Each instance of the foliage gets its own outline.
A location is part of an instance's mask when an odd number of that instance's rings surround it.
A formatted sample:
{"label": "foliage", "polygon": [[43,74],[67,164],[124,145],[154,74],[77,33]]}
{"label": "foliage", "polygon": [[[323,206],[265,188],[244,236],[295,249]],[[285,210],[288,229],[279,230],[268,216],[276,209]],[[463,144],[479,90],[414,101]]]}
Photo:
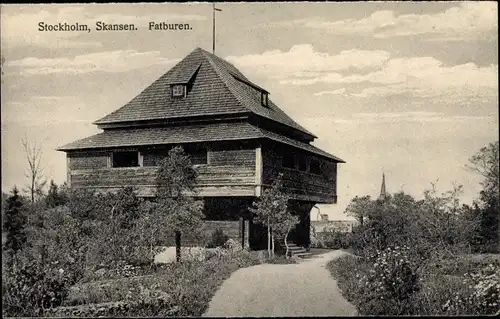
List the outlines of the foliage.
{"label": "foliage", "polygon": [[148,276],[125,278],[97,283],[92,283],[81,285],[71,290],[68,305],[85,305],[76,307],[67,307],[56,313],[60,315],[83,316],[89,316],[97,314],[101,316],[139,316],[144,317],[157,316],[161,317],[200,316],[205,312],[211,299],[223,281],[229,277],[231,273],[240,268],[247,267],[259,264],[259,260],[247,251],[232,252],[219,247],[220,253],[203,262],[196,260],[185,260],[181,263],[170,264],[165,271]]}
{"label": "foliage", "polygon": [[[298,217],[292,215],[288,208],[289,197],[282,190],[282,174],[279,174],[272,184],[270,188],[264,190],[260,198],[253,202],[251,207],[249,209],[254,215],[254,221],[262,224],[268,227],[268,237],[270,234],[272,238],[268,238],[268,249],[269,253],[274,253],[274,238],[276,237],[284,239],[284,244],[287,245],[286,238],[292,226],[293,226],[299,222]],[[269,239],[272,239],[272,250],[270,246]]]}
{"label": "foliage", "polygon": [[45,205],[46,207],[51,208],[52,208],[66,204],[67,200],[67,199],[63,190],[61,193],[57,184],[56,185],[52,179],[50,183],[48,192],[44,199]]}
{"label": "foliage", "polygon": [[51,264],[65,270],[71,284],[77,281],[82,277],[87,262],[86,258],[89,247],[89,243],[92,239],[83,234],[77,220],[71,216],[70,210],[63,206],[58,207],[46,210],[39,211],[35,210],[31,212],[34,216],[28,228],[29,240],[29,247],[22,252],[22,256],[29,259],[36,260],[43,264]]}
{"label": "foliage", "polygon": [[407,245],[413,247],[414,253],[428,258],[446,252],[450,254],[457,252],[467,252],[471,250],[472,234],[477,226],[477,220],[468,206],[459,206],[458,199],[462,191],[461,186],[456,187],[451,191],[438,195],[434,184],[432,189],[424,191],[424,200],[417,201],[412,197],[402,192],[387,196],[385,200],[377,200],[366,206],[364,225],[354,227],[350,242],[350,246],[359,254],[366,256],[371,255],[378,250],[383,250],[392,245]]}
{"label": "foliage", "polygon": [[[363,305],[370,307],[380,299],[385,300],[389,303],[393,303],[391,313],[386,313],[386,307],[380,309],[376,309],[375,315],[392,315],[415,314],[415,309],[412,308],[411,296],[420,289],[418,270],[421,260],[412,260],[415,256],[410,253],[410,248],[406,246],[401,247],[397,246],[393,248],[388,248],[382,251],[378,251],[375,255],[370,257],[370,263],[373,267],[367,275],[360,276],[359,283],[364,300]],[[396,313],[392,313],[395,309]]]}
{"label": "foliage", "polygon": [[454,314],[471,314],[492,315],[497,313],[500,308],[500,267],[497,265],[490,264],[485,267],[481,268],[477,272],[467,273],[463,278],[463,284],[468,286],[471,290],[471,293],[464,297],[460,292],[455,292],[454,297],[447,300],[443,307],[446,312]]}
{"label": "foliage", "polygon": [[69,286],[67,277],[62,268],[58,269],[56,265],[50,264],[42,264],[34,260],[30,260],[9,267],[2,281],[2,306],[3,316],[43,316],[46,309],[59,306],[67,295]]}
{"label": "foliage", "polygon": [[[492,255],[463,255],[450,257],[439,262],[417,267],[416,262],[412,254],[400,254],[407,257],[399,259],[410,261],[410,268],[418,270],[412,273],[419,276],[419,280],[415,283],[411,276],[405,276],[411,280],[399,281],[403,291],[413,291],[405,302],[398,301],[387,293],[386,284],[383,280],[377,280],[376,273],[384,273],[383,269],[388,269],[386,273],[392,273],[393,275],[384,275],[392,287],[392,279],[397,279],[393,272],[399,267],[394,267],[397,263],[396,254],[394,250],[391,258],[387,252],[385,258],[379,258],[379,263],[374,267],[377,258],[365,258],[349,255],[343,256],[330,262],[327,267],[337,280],[343,295],[358,308],[361,315],[387,314],[392,315],[467,315],[494,314],[498,309],[498,290],[500,262],[498,258]],[[378,290],[371,294],[369,290],[368,278],[373,278],[372,283],[379,281]],[[401,285],[402,282],[411,283],[408,285]],[[413,287],[418,289],[406,289]]]}
{"label": "foliage", "polygon": [[345,213],[349,216],[355,217],[358,222],[362,225],[367,217],[368,213],[373,209],[374,202],[369,195],[361,197],[355,196],[351,201],[346,208]]}
{"label": "foliage", "polygon": [[[182,147],[175,147],[169,151],[168,156],[160,162],[160,166],[157,177],[158,193],[157,210],[159,214],[165,214],[165,221],[171,230],[175,232],[177,237],[183,233],[192,235],[200,232],[204,217],[203,210],[203,202],[194,199],[193,196],[197,173],[192,164],[189,156],[185,154]],[[180,243],[176,241],[177,260],[180,260]]]}
{"label": "foliage", "polygon": [[23,204],[19,195],[19,193],[16,187],[12,191],[12,195],[7,199],[5,215],[2,228],[6,233],[6,240],[3,248],[8,254],[9,258],[13,258],[17,252],[23,248],[27,240],[25,228],[26,224],[26,218],[25,213],[23,210]]}
{"label": "foliage", "polygon": [[225,245],[229,238],[226,234],[223,233],[222,229],[218,228],[213,231],[213,232],[210,240],[206,246],[206,248],[211,248],[222,247]]}
{"label": "foliage", "polygon": [[468,168],[473,171],[479,174],[484,178],[481,184],[483,188],[479,195],[479,201],[475,203],[481,217],[481,226],[479,232],[479,236],[481,240],[481,250],[487,252],[499,252],[499,233],[500,213],[499,158],[499,143],[497,140],[482,148],[474,155],[470,158]]}
{"label": "foliage", "polygon": [[189,155],[187,155],[182,147],[174,147],[168,152],[168,156],[166,157],[160,162],[158,171],[157,179],[158,191],[157,196],[162,199],[169,198],[178,197],[188,192],[193,192],[197,176],[197,173],[192,164]]}
{"label": "foliage", "polygon": [[413,295],[420,290],[420,284],[418,268],[420,260],[416,260],[410,252],[410,248],[397,246],[378,252],[366,259],[348,255],[328,263],[328,267],[332,273],[339,281],[339,285],[347,299],[355,304],[361,314],[378,315],[407,315],[418,314],[418,309],[414,309]]}
{"label": "foliage", "polygon": [[350,247],[351,237],[351,233],[340,232],[335,230],[336,229],[331,229],[325,228],[324,232],[321,235],[320,241],[321,241],[320,248],[341,249],[347,249]]}

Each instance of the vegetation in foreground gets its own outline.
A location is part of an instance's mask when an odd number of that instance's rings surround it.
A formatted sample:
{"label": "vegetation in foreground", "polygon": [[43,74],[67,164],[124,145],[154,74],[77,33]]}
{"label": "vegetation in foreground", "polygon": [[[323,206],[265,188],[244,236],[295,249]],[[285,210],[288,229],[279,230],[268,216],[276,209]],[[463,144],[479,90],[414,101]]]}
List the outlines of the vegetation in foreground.
{"label": "vegetation in foreground", "polygon": [[[192,191],[196,176],[189,159],[180,148],[174,148],[162,163],[158,175],[159,197],[154,201],[138,199],[133,188],[125,188],[114,194],[97,194],[84,190],[69,189],[64,185],[59,187],[52,181],[47,195],[43,195],[37,185],[28,189],[28,196],[22,196],[15,188],[10,195],[2,194],[2,224],[4,233],[2,245],[2,315],[11,317],[58,316],[67,317],[122,316],[201,316],[220,284],[235,270],[262,263],[296,263],[293,259],[261,253],[242,251],[241,244],[231,240],[220,230],[216,230],[210,238],[200,232],[203,221],[203,216],[200,203],[183,194]],[[174,233],[176,238],[177,263],[160,265],[154,263],[154,258],[161,250],[168,233]],[[181,238],[187,237],[198,239],[202,246],[213,249],[193,249],[181,256]]]}
{"label": "vegetation in foreground", "polygon": [[346,298],[354,304],[361,315],[487,315],[498,314],[500,310],[500,260],[498,240],[498,230],[500,210],[498,204],[498,142],[490,145],[471,158],[470,162],[474,170],[482,173],[485,178],[479,200],[471,207],[459,204],[460,187],[439,196],[434,189],[425,192],[424,200],[417,201],[405,193],[399,193],[382,200],[371,200],[368,196],[354,198],[347,210],[357,218],[361,225],[355,228],[354,233],[345,235],[333,233],[327,242],[337,246],[333,248],[349,247],[354,253],[329,262],[328,267]]}

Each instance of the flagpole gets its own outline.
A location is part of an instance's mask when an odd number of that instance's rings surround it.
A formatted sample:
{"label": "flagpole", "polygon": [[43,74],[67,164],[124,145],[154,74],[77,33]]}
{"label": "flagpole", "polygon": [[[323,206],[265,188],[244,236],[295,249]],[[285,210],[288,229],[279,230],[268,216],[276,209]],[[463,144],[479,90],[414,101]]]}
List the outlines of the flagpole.
{"label": "flagpole", "polygon": [[213,54],[215,54],[216,35],[216,11],[222,11],[222,10],[215,7],[215,2],[213,2]]}
{"label": "flagpole", "polygon": [[215,17],[215,2],[213,2],[213,54],[215,54],[215,38],[216,34]]}

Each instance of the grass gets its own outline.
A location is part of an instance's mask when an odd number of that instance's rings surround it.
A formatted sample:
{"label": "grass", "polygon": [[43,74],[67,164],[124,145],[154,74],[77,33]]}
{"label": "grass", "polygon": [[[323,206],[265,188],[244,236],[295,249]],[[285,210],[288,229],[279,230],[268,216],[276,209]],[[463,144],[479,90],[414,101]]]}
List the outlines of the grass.
{"label": "grass", "polygon": [[[65,304],[66,308],[62,308],[55,314],[59,316],[81,316],[85,317],[100,316],[160,316],[164,317],[171,316],[201,316],[206,310],[210,301],[220,286],[232,273],[238,269],[260,264],[259,260],[249,253],[241,252],[224,259],[212,258],[206,261],[190,261],[170,264],[167,272],[164,268],[159,268],[157,273],[144,276],[103,280],[77,284],[71,290]],[[158,296],[164,296],[168,302],[157,305]],[[77,315],[74,314],[75,306],[80,306]],[[103,308],[110,309],[103,312]]]}

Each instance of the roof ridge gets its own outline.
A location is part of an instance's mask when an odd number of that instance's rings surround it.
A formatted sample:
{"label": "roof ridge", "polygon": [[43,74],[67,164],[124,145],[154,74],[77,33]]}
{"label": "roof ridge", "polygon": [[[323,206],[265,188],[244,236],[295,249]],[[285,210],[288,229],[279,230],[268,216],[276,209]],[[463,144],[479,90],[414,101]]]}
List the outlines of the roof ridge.
{"label": "roof ridge", "polygon": [[[221,71],[214,61],[213,62],[210,55],[215,55],[208,52],[207,51],[200,48],[201,52],[203,55],[208,61],[224,84],[224,85],[238,102],[240,106],[247,110],[248,112],[252,112],[244,103],[237,93],[235,93],[234,90],[231,85],[228,84],[226,80]],[[209,55],[206,54],[208,53]]]}

